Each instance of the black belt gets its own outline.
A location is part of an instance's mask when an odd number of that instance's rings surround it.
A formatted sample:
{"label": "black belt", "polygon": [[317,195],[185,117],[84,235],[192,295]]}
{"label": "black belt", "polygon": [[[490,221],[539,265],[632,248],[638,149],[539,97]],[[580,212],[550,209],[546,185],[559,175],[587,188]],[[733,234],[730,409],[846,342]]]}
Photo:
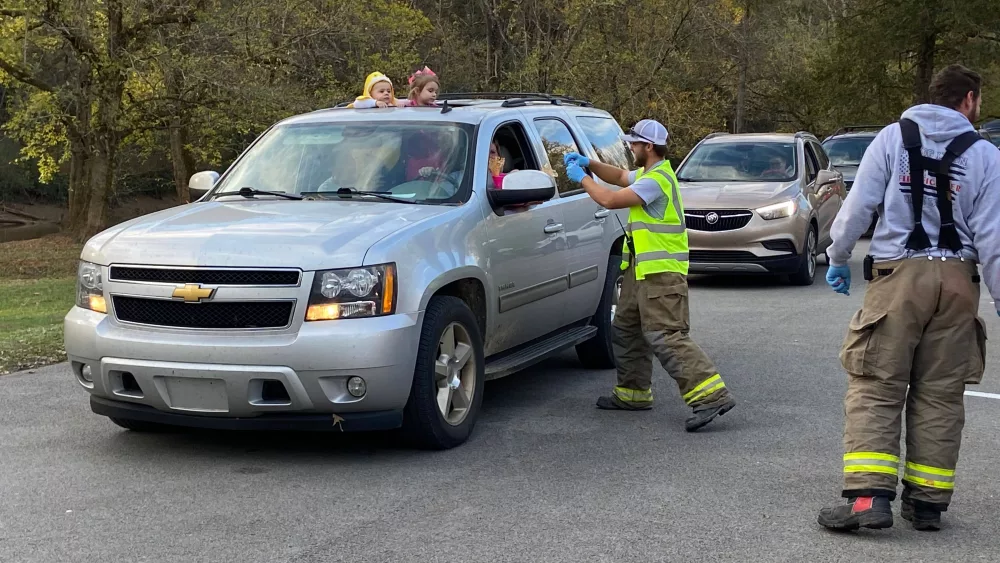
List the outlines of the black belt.
{"label": "black belt", "polygon": [[[875,270],[876,274],[880,276],[886,276],[891,274],[895,270],[892,268],[879,268]],[[981,278],[979,274],[972,275],[972,282],[976,284],[981,283]]]}

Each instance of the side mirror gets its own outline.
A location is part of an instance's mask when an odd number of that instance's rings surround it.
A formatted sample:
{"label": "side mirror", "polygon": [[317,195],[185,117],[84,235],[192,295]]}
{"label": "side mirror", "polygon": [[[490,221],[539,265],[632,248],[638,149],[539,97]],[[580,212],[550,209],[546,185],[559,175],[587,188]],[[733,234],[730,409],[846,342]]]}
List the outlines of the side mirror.
{"label": "side mirror", "polygon": [[833,184],[839,181],[842,176],[839,172],[828,170],[821,170],[817,173],[816,184],[817,189]]}
{"label": "side mirror", "polygon": [[556,190],[555,180],[547,173],[535,170],[521,170],[509,174],[504,177],[501,189],[488,189],[488,195],[489,201],[493,207],[498,209],[506,207],[529,204],[535,202],[547,201],[555,196]]}
{"label": "side mirror", "polygon": [[219,173],[212,171],[201,171],[191,176],[188,186],[190,195],[190,200],[193,202],[200,199],[212,189],[220,177]]}

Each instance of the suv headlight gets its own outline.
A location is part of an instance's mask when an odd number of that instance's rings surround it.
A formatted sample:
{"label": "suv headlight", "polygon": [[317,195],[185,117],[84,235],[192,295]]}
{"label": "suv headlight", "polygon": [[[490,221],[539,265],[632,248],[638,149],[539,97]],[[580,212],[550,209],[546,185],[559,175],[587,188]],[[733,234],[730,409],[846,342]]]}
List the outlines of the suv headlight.
{"label": "suv headlight", "polygon": [[314,277],[305,321],[316,321],[371,317],[394,314],[396,295],[396,272],[394,263],[375,266],[322,271],[317,271]]}
{"label": "suv headlight", "polygon": [[78,268],[77,287],[77,305],[82,308],[102,313],[107,313],[107,305],[103,293],[103,284],[101,266],[90,262],[80,261]]}
{"label": "suv headlight", "polygon": [[794,214],[797,210],[797,201],[793,199],[788,201],[759,208],[755,210],[763,219],[768,220],[778,219],[788,217]]}

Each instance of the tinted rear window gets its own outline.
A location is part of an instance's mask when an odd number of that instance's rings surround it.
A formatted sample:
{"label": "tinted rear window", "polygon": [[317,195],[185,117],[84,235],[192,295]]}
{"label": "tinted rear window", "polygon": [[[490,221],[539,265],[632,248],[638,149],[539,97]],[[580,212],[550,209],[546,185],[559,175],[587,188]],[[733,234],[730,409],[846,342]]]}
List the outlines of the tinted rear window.
{"label": "tinted rear window", "polygon": [[593,116],[577,116],[577,121],[595,150],[601,162],[629,170],[633,169],[633,156],[626,143],[619,138],[622,133],[621,128],[613,119]]}

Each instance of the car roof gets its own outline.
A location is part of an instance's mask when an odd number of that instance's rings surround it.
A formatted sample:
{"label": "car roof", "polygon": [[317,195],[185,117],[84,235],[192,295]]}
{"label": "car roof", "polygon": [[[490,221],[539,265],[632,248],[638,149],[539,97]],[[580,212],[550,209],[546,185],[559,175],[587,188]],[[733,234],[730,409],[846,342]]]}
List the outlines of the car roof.
{"label": "car roof", "polygon": [[345,103],[333,108],[327,108],[283,119],[280,124],[300,124],[346,122],[400,121],[456,123],[477,124],[490,115],[505,112],[517,113],[522,112],[532,115],[552,114],[556,108],[595,116],[613,118],[609,112],[595,107],[588,102],[569,97],[541,94],[526,95],[514,94],[449,94],[435,107],[420,107],[373,109],[357,109],[347,108]]}
{"label": "car roof", "polygon": [[801,133],[742,133],[738,134],[722,133],[713,133],[704,139],[703,143],[707,144],[730,143],[737,142],[741,143],[764,142],[770,143],[777,142],[793,142],[798,138],[815,138],[807,133],[799,132]]}
{"label": "car roof", "polygon": [[878,135],[878,131],[865,131],[863,132],[852,132],[836,134],[830,136],[826,138],[823,142],[834,139],[849,138],[873,138]]}

